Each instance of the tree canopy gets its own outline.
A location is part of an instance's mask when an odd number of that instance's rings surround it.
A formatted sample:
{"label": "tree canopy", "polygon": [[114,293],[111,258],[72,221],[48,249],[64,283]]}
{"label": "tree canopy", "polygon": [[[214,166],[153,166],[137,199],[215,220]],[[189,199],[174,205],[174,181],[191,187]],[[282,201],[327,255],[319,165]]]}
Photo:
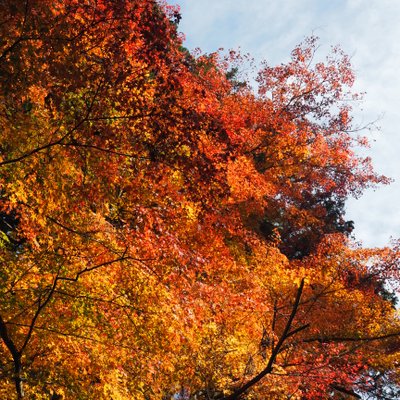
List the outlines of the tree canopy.
{"label": "tree canopy", "polygon": [[0,397],[6,399],[291,399],[398,398],[400,326],[395,293],[399,280],[398,243],[386,248],[362,249],[351,237],[353,222],[345,220],[344,205],[347,198],[389,180],[373,171],[370,160],[357,155],[357,147],[368,145],[352,126],[351,101],[358,98],[351,89],[355,77],[348,58],[338,47],[324,61],[316,61],[317,38],[311,36],[293,50],[290,62],[277,66],[261,65],[257,92],[239,73],[244,61],[238,53],[192,54],[184,48],[178,31],[179,9],[155,0],[5,0],[0,5]]}

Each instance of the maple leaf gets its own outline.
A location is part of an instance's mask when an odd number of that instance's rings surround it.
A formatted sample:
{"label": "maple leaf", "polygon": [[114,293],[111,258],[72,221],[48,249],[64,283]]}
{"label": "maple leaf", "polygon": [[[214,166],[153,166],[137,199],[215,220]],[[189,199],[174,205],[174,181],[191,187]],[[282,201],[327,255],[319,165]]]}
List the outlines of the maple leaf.
{"label": "maple leaf", "polygon": [[332,398],[332,392],[355,397],[376,385],[395,385],[398,381],[399,321],[391,288],[397,289],[399,279],[398,244],[383,249],[360,249],[349,238],[353,223],[345,220],[344,203],[347,197],[389,180],[373,172],[370,160],[355,155],[354,146],[367,143],[351,134],[351,109],[348,102],[354,77],[348,57],[337,48],[324,62],[314,62],[318,39],[311,37],[295,49],[287,65],[261,67],[258,94],[238,72],[245,59],[237,52],[204,55],[187,52],[177,31],[180,9],[152,0],[128,0],[123,2],[35,1],[21,1],[0,4],[0,99],[0,294],[0,397],[5,398],[125,399],[214,398],[236,399],[245,394],[252,398]]}

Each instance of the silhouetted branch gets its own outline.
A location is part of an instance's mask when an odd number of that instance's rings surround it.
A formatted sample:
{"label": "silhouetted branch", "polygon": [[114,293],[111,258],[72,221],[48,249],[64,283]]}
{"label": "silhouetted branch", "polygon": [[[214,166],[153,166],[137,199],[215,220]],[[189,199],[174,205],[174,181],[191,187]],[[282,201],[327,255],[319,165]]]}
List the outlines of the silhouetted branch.
{"label": "silhouetted branch", "polygon": [[298,311],[300,301],[304,286],[304,278],[303,278],[298,289],[293,307],[290,315],[283,332],[280,337],[278,342],[272,351],[271,355],[269,359],[266,367],[257,375],[245,384],[240,388],[230,395],[223,398],[223,400],[236,400],[249,389],[256,384],[267,375],[271,373],[273,369],[273,366],[279,353],[280,353],[282,345],[283,345],[287,338],[302,330],[307,328],[309,324],[302,326],[291,331],[292,324],[295,317]]}

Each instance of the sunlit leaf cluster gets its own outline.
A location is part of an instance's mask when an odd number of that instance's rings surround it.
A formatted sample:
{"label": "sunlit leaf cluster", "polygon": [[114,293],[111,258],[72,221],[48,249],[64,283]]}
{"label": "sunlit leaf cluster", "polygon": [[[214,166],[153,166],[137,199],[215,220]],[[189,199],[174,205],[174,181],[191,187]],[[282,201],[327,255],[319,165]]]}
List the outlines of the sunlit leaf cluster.
{"label": "sunlit leaf cluster", "polygon": [[193,54],[183,47],[178,28],[179,8],[151,0],[55,0],[4,0],[0,6],[0,399],[36,399],[193,400],[226,399],[338,399],[365,396],[397,399],[400,323],[395,304],[399,276],[398,245],[380,249],[363,249],[350,238],[354,223],[345,220],[344,207],[347,197],[360,195],[364,189],[389,182],[373,171],[370,160],[357,156],[356,147],[366,142],[353,131],[350,102],[358,98],[351,88],[355,78],[348,57],[335,47],[328,59],[319,61],[317,38],[311,37],[294,49],[290,62],[280,66],[261,65],[255,90],[239,70],[248,60],[237,53]]}

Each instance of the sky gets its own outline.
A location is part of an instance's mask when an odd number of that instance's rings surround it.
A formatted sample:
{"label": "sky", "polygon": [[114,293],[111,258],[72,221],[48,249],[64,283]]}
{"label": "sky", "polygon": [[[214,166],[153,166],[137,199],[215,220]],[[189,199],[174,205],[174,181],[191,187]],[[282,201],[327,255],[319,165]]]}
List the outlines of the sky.
{"label": "sky", "polygon": [[270,65],[280,64],[289,60],[291,50],[307,36],[314,34],[320,38],[320,52],[321,58],[330,51],[331,46],[339,44],[351,58],[356,77],[355,91],[366,92],[363,103],[354,110],[354,118],[357,123],[364,125],[376,120],[380,128],[364,133],[370,140],[371,148],[362,152],[372,158],[376,171],[395,180],[392,184],[374,190],[368,190],[359,200],[348,200],[346,219],[355,221],[355,237],[367,247],[382,246],[389,244],[390,240],[400,238],[400,135],[398,131],[400,112],[400,0],[176,0],[169,3],[180,5],[182,18],[178,29],[186,36],[185,46],[190,49],[200,48],[204,52],[212,52],[222,48],[227,50],[240,48],[243,53],[249,53],[258,61],[267,60]]}

